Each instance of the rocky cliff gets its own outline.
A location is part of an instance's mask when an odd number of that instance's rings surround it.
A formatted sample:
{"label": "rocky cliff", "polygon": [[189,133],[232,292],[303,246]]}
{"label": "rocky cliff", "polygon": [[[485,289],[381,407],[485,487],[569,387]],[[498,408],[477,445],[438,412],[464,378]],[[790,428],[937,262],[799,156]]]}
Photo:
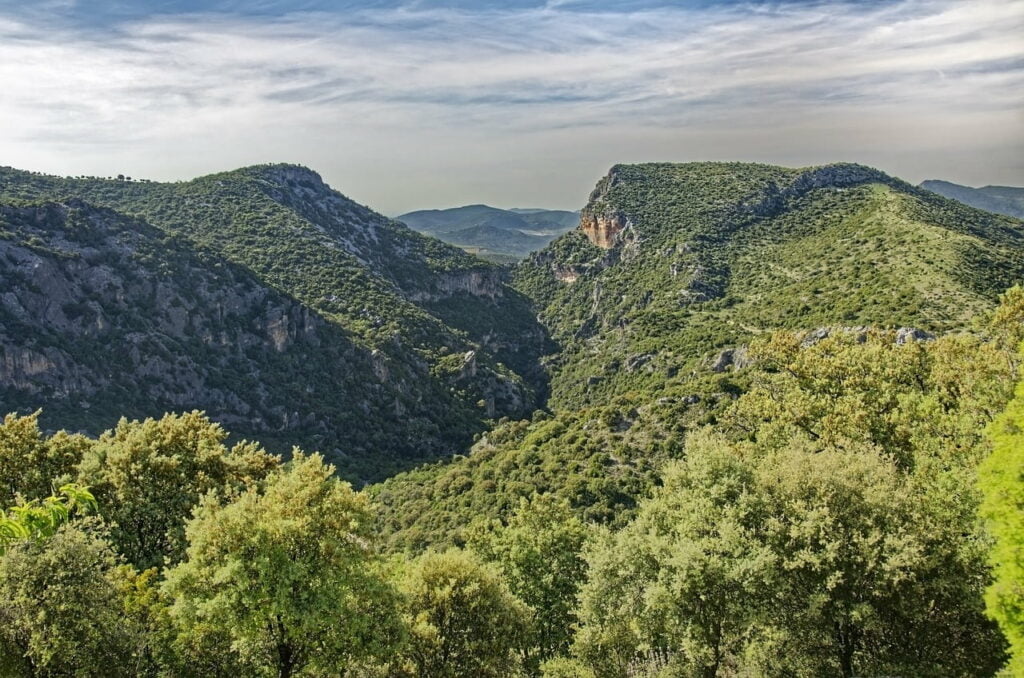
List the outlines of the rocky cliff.
{"label": "rocky cliff", "polygon": [[609,202],[609,193],[619,182],[618,166],[612,168],[608,174],[600,180],[589,198],[586,206],[581,210],[579,228],[594,245],[603,249],[611,249],[617,241],[619,235],[630,223],[628,217]]}

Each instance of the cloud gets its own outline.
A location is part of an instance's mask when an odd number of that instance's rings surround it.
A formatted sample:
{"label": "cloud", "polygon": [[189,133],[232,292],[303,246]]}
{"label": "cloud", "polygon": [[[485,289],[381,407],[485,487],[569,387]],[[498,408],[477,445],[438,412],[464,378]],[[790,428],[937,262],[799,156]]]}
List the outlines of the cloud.
{"label": "cloud", "polygon": [[617,4],[564,1],[543,3],[446,6],[421,2],[326,11],[316,2],[292,12],[276,1],[246,12],[161,13],[84,26],[81,21],[41,24],[38,15],[0,14],[0,162],[43,170],[177,178],[251,162],[287,159],[313,165],[334,182],[387,211],[458,201],[543,202],[577,208],[591,183],[613,162],[641,159],[748,158],[788,163],[851,159],[870,161],[915,180],[939,171],[944,178],[1024,183],[1024,100],[1024,1],[1010,0],[808,3],[659,5],[647,2]]}

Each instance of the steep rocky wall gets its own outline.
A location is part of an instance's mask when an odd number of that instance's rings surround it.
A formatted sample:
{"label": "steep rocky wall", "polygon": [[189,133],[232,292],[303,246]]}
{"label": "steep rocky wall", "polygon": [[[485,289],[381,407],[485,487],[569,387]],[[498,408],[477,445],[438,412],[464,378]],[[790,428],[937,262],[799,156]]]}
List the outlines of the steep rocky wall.
{"label": "steep rocky wall", "polygon": [[502,296],[504,292],[504,286],[501,273],[493,268],[482,270],[465,270],[439,274],[427,284],[427,289],[411,291],[406,295],[410,300],[416,302],[434,302],[446,299],[458,293],[463,293],[492,300]]}

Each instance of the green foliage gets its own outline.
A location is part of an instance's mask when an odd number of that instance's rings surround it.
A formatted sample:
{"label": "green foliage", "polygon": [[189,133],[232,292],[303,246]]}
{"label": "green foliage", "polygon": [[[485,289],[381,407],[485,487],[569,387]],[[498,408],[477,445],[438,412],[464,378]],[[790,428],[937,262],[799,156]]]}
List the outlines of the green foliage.
{"label": "green foliage", "polygon": [[988,327],[1001,343],[1004,348],[1014,348],[1019,346],[1024,339],[1024,289],[1019,285],[1015,285],[1000,296],[1000,303],[988,319]]}
{"label": "green foliage", "polygon": [[[581,630],[575,651],[602,676],[625,676],[650,659],[644,654],[655,649],[655,656],[681,654],[672,661],[686,675],[717,675],[722,665],[740,653],[760,613],[756,604],[774,564],[772,552],[752,535],[757,526],[770,515],[753,486],[753,470],[731,455],[711,449],[692,451],[688,463],[666,469],[662,488],[642,506],[637,518],[619,533],[606,533],[588,555],[589,574],[580,599]],[[692,447],[699,447],[703,438],[691,439]]]}
{"label": "green foliage", "polygon": [[532,421],[501,422],[478,441],[469,455],[401,474],[369,489],[382,515],[382,527],[393,550],[421,551],[430,545],[464,545],[466,528],[477,519],[500,520],[508,517],[525,497],[551,493],[567,501],[574,511],[585,521],[621,527],[633,516],[638,499],[646,495],[657,480],[657,469],[667,460],[682,456],[684,432],[714,420],[732,401],[736,393],[744,388],[746,375],[703,375],[685,384],[658,392],[640,392],[617,398],[606,404],[553,415],[537,413]]}
{"label": "green foliage", "polygon": [[97,503],[89,489],[70,482],[62,486],[59,491],[60,496],[52,495],[41,500],[34,500],[9,508],[6,512],[0,511],[0,556],[13,545],[23,541],[40,541],[53,536],[72,516],[79,517],[97,511]]}
{"label": "green foliage", "polygon": [[1011,675],[1024,675],[1024,382],[1017,386],[1015,398],[1008,404],[1006,410],[989,426],[989,435],[993,443],[993,450],[980,469],[980,484],[985,496],[982,512],[994,541],[989,557],[994,580],[986,592],[987,611],[999,624],[1010,643],[1011,659],[1008,668]]}
{"label": "green foliage", "polygon": [[497,571],[486,565],[470,552],[452,550],[442,553],[426,553],[410,565],[401,582],[401,588],[407,600],[409,641],[404,654],[403,673],[420,678],[461,678],[465,676],[477,676],[481,678],[500,678],[518,675],[519,661],[516,652],[528,621],[525,606],[509,592]]}
{"label": "green foliage", "polygon": [[136,651],[142,631],[125,614],[117,583],[118,558],[99,526],[81,521],[61,526],[47,538],[17,542],[0,559],[0,670],[10,676],[80,676],[84,678],[127,677],[138,676]]}
{"label": "green foliage", "polygon": [[179,631],[182,645],[203,649],[203,635],[215,631],[228,642],[221,644],[207,642],[204,647],[234,656],[251,675],[295,676],[342,672],[355,662],[389,652],[399,632],[395,592],[381,574],[372,546],[372,514],[366,499],[332,476],[335,470],[316,455],[307,457],[297,450],[289,464],[272,472],[258,487],[249,487],[229,504],[207,494],[186,530],[188,544],[185,560],[166,572],[165,593],[174,601],[169,612]]}
{"label": "green foliage", "polygon": [[574,659],[559,657],[560,658],[550,659],[543,664],[541,674],[545,678],[596,678],[595,672],[581,662]]}
{"label": "green foliage", "polygon": [[14,414],[6,415],[0,427],[0,506],[10,505],[20,498],[27,500],[44,498],[53,491],[52,483],[73,479],[77,465],[91,443],[84,436],[72,435],[62,431],[48,438],[43,435],[38,426],[39,411],[27,416],[19,417]]}
{"label": "green foliage", "polygon": [[751,352],[762,368],[750,389],[723,418],[723,428],[768,446],[783,445],[796,438],[823,449],[870,446],[909,470],[918,465],[943,464],[952,474],[959,469],[972,469],[988,453],[982,430],[1007,401],[1015,375],[1015,361],[1011,352],[971,335],[949,335],[932,342],[909,342],[899,345],[892,331],[839,332],[805,347],[806,335],[781,333],[752,346]]}
{"label": "green foliage", "polygon": [[718,432],[704,431],[688,436],[685,463],[667,467],[660,487],[626,528],[601,540],[588,558],[589,576],[582,595],[576,652],[598,671],[618,677],[654,660],[683,675],[718,675],[737,669],[763,675],[889,674],[983,675],[997,668],[1002,644],[981,614],[985,541],[974,520],[979,499],[970,478],[989,448],[981,431],[1007,398],[1015,367],[1004,348],[965,335],[899,345],[891,332],[845,332],[807,344],[800,335],[780,334],[751,348],[760,363],[751,388],[722,416]]}
{"label": "green foliage", "polygon": [[577,619],[575,610],[579,588],[587,573],[582,551],[590,533],[587,527],[572,511],[567,501],[557,499],[552,495],[535,495],[528,500],[522,500],[505,525],[498,521],[478,523],[468,537],[468,547],[497,566],[511,593],[528,606],[530,613],[530,622],[523,644],[524,661],[529,669],[536,672],[541,662],[567,652]]}
{"label": "green foliage", "polygon": [[223,444],[228,434],[199,411],[180,415],[169,414],[158,420],[132,421],[122,419],[112,431],[104,433],[86,455],[81,464],[80,478],[89,484],[99,500],[102,515],[112,526],[112,538],[129,561],[143,569],[177,562],[184,553],[184,526],[193,508],[203,496],[211,492],[229,495],[263,477],[278,465],[279,458],[268,454],[256,444],[243,442],[229,448]]}
{"label": "green foliage", "polygon": [[691,440],[689,462],[666,470],[665,484],[626,529],[606,537],[589,558],[590,574],[581,599],[581,630],[575,651],[603,676],[624,676],[648,659],[644,652],[654,649],[681,675],[716,676],[740,669],[759,675],[853,675],[911,672],[915,675],[981,675],[993,670],[1002,649],[979,615],[977,583],[980,573],[976,563],[959,563],[959,525],[944,524],[934,504],[890,462],[868,450],[814,451],[802,443],[767,454],[747,455],[713,436]]}

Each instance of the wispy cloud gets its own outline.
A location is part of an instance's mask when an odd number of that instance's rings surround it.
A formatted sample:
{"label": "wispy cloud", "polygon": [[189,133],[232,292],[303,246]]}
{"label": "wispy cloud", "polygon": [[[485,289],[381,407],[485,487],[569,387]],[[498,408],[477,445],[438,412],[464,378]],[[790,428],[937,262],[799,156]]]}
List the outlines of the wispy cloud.
{"label": "wispy cloud", "polygon": [[386,210],[472,200],[577,205],[607,163],[644,159],[747,158],[797,164],[843,158],[873,162],[915,180],[935,173],[951,179],[1024,183],[1024,0],[740,4],[667,7],[648,3],[608,5],[563,1],[534,6],[446,7],[425,3],[326,11],[283,11],[281,2],[267,5],[268,14],[222,12],[154,14],[100,24],[40,22],[40,14],[0,14],[0,162],[54,171],[182,176],[255,161],[294,160],[313,165],[341,188]]}

